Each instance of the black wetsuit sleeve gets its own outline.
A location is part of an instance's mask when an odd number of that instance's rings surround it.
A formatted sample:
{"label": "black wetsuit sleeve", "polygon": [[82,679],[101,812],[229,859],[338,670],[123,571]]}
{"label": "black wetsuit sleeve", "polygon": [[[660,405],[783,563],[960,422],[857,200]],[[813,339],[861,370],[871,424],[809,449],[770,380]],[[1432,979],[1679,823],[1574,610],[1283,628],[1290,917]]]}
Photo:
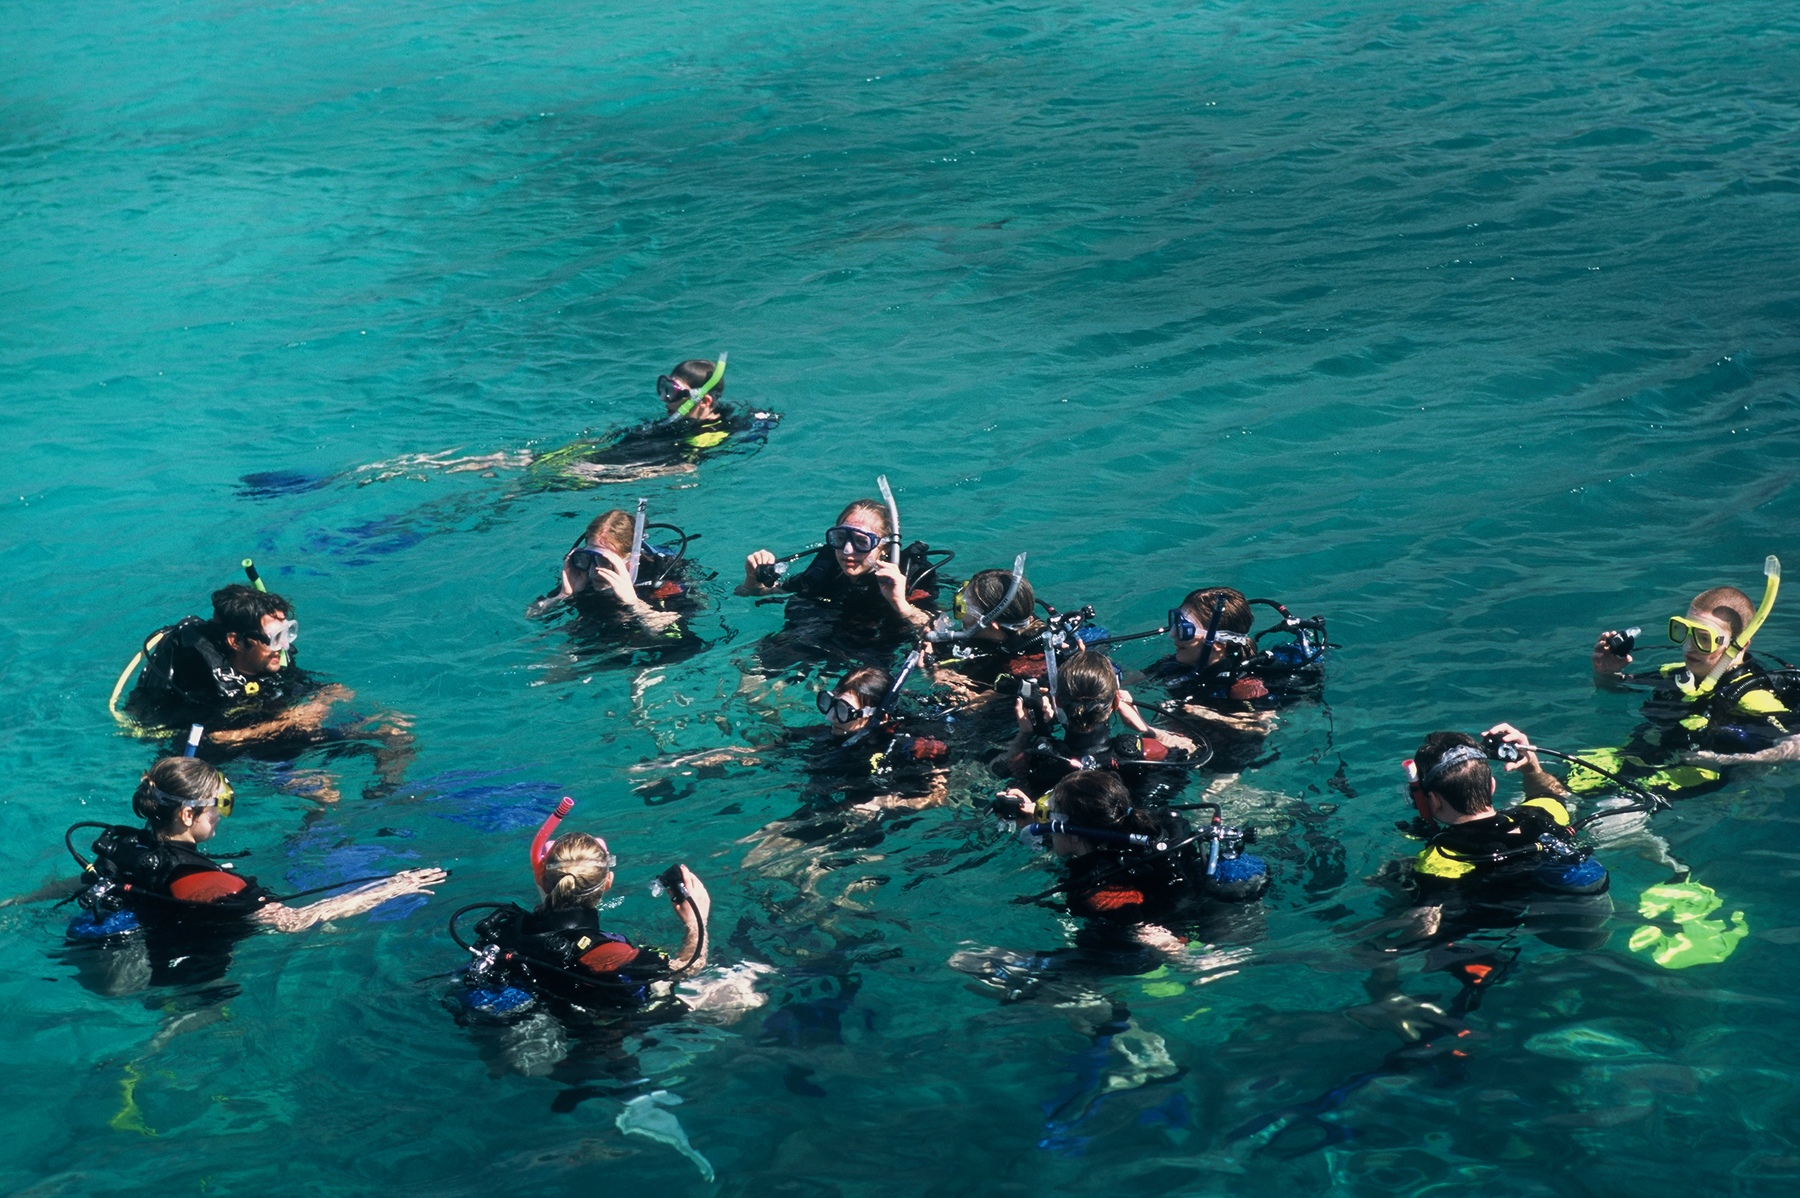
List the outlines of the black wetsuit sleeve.
{"label": "black wetsuit sleeve", "polygon": [[803,571],[787,575],[778,586],[780,590],[789,594],[807,597],[816,597],[832,589],[835,583],[844,577],[833,552],[828,548],[819,551]]}

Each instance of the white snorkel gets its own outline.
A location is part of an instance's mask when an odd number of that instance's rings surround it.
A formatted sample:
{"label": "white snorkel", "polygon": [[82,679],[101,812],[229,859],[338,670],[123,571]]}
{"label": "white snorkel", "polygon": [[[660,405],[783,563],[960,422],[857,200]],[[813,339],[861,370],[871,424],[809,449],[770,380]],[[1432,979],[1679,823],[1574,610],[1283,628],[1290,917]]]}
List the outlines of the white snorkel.
{"label": "white snorkel", "polygon": [[638,498],[637,503],[632,546],[627,563],[627,571],[631,583],[635,586],[638,580],[646,522],[647,498]]}
{"label": "white snorkel", "polygon": [[896,501],[885,474],[878,477],[878,488],[887,509],[890,526],[890,561],[899,566],[901,551],[900,518]]}

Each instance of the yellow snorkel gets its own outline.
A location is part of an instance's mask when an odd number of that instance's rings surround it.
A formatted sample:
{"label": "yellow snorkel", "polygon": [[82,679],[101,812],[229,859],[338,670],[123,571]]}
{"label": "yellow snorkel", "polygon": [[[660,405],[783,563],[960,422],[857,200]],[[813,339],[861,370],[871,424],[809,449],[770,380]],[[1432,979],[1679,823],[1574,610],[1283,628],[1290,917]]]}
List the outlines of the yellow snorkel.
{"label": "yellow snorkel", "polygon": [[1718,663],[1698,688],[1701,693],[1710,690],[1736,659],[1748,650],[1751,640],[1770,614],[1779,590],[1780,580],[1780,561],[1775,555],[1768,555],[1764,563],[1765,590],[1756,612],[1748,624],[1727,646]]}

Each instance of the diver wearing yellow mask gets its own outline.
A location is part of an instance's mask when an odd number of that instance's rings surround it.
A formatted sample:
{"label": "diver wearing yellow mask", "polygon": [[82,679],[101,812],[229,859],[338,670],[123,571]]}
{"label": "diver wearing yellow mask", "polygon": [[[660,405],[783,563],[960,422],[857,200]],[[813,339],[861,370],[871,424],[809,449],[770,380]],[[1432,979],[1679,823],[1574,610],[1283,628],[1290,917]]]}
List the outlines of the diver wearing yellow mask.
{"label": "diver wearing yellow mask", "polygon": [[[1668,620],[1668,639],[1681,647],[1682,657],[1650,672],[1628,673],[1637,630],[1604,632],[1593,647],[1592,662],[1596,685],[1605,688],[1646,684],[1652,691],[1643,708],[1647,722],[1622,749],[1597,751],[1596,764],[1613,769],[1624,768],[1655,789],[1693,793],[1722,783],[1722,773],[1707,767],[1739,757],[1761,757],[1776,749],[1800,748],[1799,674],[1789,668],[1772,671],[1750,653],[1749,645],[1774,605],[1780,582],[1779,561],[1771,555],[1765,564],[1765,592],[1761,603],[1754,605],[1745,593],[1733,587],[1714,587],[1695,597],[1685,612]],[[1599,779],[1579,774],[1570,779],[1576,790],[1598,788]],[[1704,755],[1704,764],[1687,759]]]}

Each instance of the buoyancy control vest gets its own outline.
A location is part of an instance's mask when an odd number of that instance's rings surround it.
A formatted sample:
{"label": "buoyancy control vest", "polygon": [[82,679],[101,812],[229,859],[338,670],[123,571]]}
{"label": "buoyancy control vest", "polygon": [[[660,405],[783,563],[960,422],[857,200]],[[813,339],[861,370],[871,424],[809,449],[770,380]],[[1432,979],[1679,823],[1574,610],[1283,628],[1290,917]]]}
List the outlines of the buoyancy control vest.
{"label": "buoyancy control vest", "polygon": [[1608,889],[1609,875],[1588,849],[1576,843],[1568,811],[1556,798],[1534,798],[1489,817],[1448,827],[1437,833],[1413,861],[1413,872],[1428,889],[1448,885],[1563,894],[1602,894]]}
{"label": "buoyancy control vest", "polygon": [[600,931],[596,910],[586,907],[531,912],[511,903],[476,923],[476,959],[464,976],[470,987],[517,986],[535,994],[590,1008],[642,1008],[666,992],[670,973],[668,959],[656,951],[635,947],[624,937]]}

